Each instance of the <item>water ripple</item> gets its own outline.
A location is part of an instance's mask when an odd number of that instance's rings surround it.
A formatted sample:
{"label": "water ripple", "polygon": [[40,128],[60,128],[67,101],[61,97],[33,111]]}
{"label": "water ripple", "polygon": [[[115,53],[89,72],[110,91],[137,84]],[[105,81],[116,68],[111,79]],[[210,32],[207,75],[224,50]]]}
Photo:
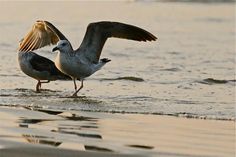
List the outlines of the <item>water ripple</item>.
{"label": "water ripple", "polygon": [[204,79],[200,81],[197,82],[200,83],[209,85],[220,84],[235,83],[236,81],[236,80],[222,80],[211,78],[206,78],[208,79]]}

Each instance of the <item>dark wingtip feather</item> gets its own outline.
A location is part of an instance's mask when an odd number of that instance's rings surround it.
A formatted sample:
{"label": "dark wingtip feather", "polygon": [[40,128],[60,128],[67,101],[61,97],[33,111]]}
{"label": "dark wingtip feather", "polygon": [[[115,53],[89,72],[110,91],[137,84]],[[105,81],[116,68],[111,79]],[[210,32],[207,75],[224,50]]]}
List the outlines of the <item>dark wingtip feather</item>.
{"label": "dark wingtip feather", "polygon": [[132,39],[134,40],[147,42],[148,41],[156,41],[157,39],[158,38],[149,32],[141,28],[135,26],[129,25],[128,25],[130,29],[131,30],[135,31],[133,33],[137,36]]}
{"label": "dark wingtip feather", "polygon": [[144,42],[149,41],[156,41],[157,39],[158,38],[149,32],[144,30],[145,31],[143,36],[144,36],[142,41],[146,41]]}

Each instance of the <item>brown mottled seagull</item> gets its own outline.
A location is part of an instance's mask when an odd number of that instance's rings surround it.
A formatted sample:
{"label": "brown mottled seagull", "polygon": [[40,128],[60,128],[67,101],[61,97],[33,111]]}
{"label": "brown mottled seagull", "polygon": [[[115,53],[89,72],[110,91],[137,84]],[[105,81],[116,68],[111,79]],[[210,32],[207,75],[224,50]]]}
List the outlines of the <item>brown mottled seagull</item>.
{"label": "brown mottled seagull", "polygon": [[[71,44],[68,40],[54,25],[47,21],[38,20],[33,26],[29,33],[25,36],[23,41],[19,48],[19,51],[23,51],[25,52],[34,50],[48,45],[52,45],[56,44],[52,51],[59,50],[55,60],[55,64],[58,69],[63,73],[70,76],[73,79],[75,91],[71,97],[77,97],[77,93],[83,88],[83,83],[84,79],[88,77],[103,67],[110,60],[106,58],[100,59],[101,52],[104,45],[107,39],[111,37],[121,38],[126,39],[140,41],[155,41],[157,38],[153,35],[147,31],[138,27],[131,25],[118,22],[102,21],[89,24],[83,40],[79,48],[75,50],[73,49]],[[77,90],[76,79],[78,79],[81,81],[81,85]]]}

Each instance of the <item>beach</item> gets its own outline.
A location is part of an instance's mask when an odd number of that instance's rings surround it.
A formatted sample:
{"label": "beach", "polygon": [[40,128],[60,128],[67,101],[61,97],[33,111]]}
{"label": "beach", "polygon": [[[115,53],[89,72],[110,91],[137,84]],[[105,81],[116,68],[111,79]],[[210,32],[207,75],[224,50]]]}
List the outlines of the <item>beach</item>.
{"label": "beach", "polygon": [[[150,157],[235,157],[235,151],[235,34],[235,2],[229,1],[161,1],[130,0],[126,1],[105,1],[101,2],[95,1],[44,2],[0,1],[0,104],[0,157],[28,156],[45,157],[63,156],[100,157]],[[158,40],[154,42],[139,42],[112,38],[107,40],[100,58],[112,59],[108,64],[84,81],[84,87],[78,94],[79,98],[70,98],[74,90],[73,82],[69,80],[52,81],[42,85],[42,92],[35,92],[36,80],[26,75],[20,70],[17,59],[19,42],[31,28],[36,20],[47,20],[54,24],[71,42],[73,48],[77,49],[82,41],[89,23],[100,21],[116,21],[134,25],[142,28],[157,36]],[[52,50],[53,46],[47,46],[33,52],[55,61],[56,55]],[[77,84],[81,84],[78,79]]]}

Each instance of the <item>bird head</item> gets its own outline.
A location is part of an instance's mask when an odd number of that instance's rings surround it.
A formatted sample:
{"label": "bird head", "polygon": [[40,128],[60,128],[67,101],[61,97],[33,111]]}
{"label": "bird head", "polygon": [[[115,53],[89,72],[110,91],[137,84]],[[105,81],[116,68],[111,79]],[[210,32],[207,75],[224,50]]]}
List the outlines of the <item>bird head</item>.
{"label": "bird head", "polygon": [[57,46],[52,49],[53,52],[57,50],[58,50],[63,53],[64,52],[68,52],[72,51],[72,48],[70,42],[66,40],[60,40],[59,42],[58,40]]}

